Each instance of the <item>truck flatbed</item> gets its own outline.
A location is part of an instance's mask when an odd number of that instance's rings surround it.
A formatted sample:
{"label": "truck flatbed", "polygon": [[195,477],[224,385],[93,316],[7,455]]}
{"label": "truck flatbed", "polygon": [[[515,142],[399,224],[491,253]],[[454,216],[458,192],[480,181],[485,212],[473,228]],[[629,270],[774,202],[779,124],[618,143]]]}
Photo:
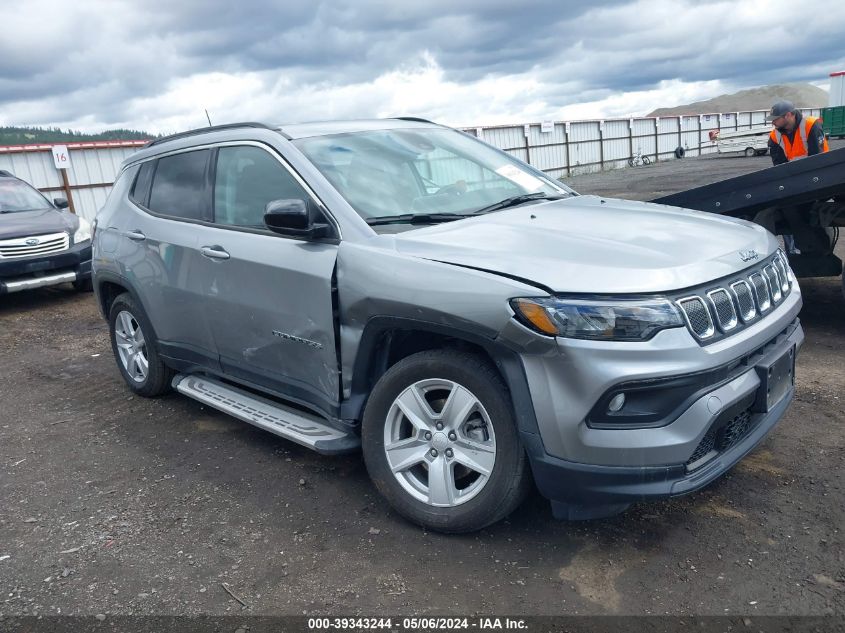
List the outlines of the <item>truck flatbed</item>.
{"label": "truck flatbed", "polygon": [[[771,208],[790,209],[790,224],[784,221],[778,224],[778,232],[794,234],[801,253],[789,254],[790,263],[797,277],[838,276],[843,272],[842,261],[834,254],[839,228],[845,225],[845,147],[795,161],[653,199],[652,202],[710,212],[751,220],[761,210]],[[797,240],[799,232],[805,240],[806,248]],[[842,288],[845,293],[845,275]]]}
{"label": "truck flatbed", "polygon": [[827,200],[833,197],[845,197],[845,147],[795,161],[654,199],[652,202],[739,217],[752,217],[757,211],[769,207],[780,207]]}

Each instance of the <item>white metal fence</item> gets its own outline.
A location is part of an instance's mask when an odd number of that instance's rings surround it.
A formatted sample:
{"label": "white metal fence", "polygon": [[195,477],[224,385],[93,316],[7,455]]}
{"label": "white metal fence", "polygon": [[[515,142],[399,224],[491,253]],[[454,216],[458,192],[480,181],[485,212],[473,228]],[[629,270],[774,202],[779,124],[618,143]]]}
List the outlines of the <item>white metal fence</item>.
{"label": "white metal fence", "polygon": [[147,141],[99,141],[95,142],[63,143],[69,150],[69,167],[64,170],[57,169],[54,164],[51,144],[0,146],[0,170],[5,170],[28,182],[43,192],[51,199],[57,197],[67,198],[75,212],[90,220],[94,218],[99,209],[103,206],[123,160],[144,145]]}
{"label": "white metal fence", "polygon": [[[628,159],[640,153],[654,161],[675,159],[675,150],[681,146],[688,157],[716,152],[716,145],[709,139],[712,130],[738,131],[766,124],[767,110],[739,112],[645,118],[594,120],[470,128],[466,131],[557,178],[626,166]],[[801,109],[806,116],[820,116],[820,109]]]}
{"label": "white metal fence", "polygon": [[[466,131],[557,178],[583,173],[625,167],[629,158],[641,153],[654,161],[675,159],[675,150],[681,146],[688,157],[717,151],[709,136],[712,130],[737,131],[765,124],[766,110],[648,118],[594,120],[467,128]],[[58,170],[54,165],[51,144],[0,146],[0,170],[7,170],[30,183],[51,197],[67,197],[76,213],[92,220],[105,201],[122,161],[143,145],[146,141],[103,141],[97,142],[67,143],[71,166],[66,170]],[[803,109],[804,115],[819,116],[820,110]]]}

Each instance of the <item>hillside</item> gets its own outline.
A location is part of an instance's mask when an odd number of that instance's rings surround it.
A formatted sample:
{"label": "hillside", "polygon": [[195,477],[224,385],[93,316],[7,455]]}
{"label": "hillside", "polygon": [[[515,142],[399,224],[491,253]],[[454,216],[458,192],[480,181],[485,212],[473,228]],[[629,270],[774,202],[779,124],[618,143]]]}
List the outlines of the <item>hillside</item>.
{"label": "hillside", "polygon": [[62,130],[58,128],[24,127],[0,127],[0,146],[10,145],[46,143],[56,143],[103,140],[148,140],[157,136],[142,131],[123,129],[114,129],[95,134],[84,133],[72,130]]}
{"label": "hillside", "polygon": [[783,84],[766,86],[744,90],[731,94],[722,95],[707,100],[684,105],[667,108],[659,108],[645,116],[674,116],[686,114],[701,114],[758,110],[768,110],[777,100],[788,100],[793,102],[796,107],[811,108],[817,108],[828,107],[828,92],[822,89],[807,83]]}

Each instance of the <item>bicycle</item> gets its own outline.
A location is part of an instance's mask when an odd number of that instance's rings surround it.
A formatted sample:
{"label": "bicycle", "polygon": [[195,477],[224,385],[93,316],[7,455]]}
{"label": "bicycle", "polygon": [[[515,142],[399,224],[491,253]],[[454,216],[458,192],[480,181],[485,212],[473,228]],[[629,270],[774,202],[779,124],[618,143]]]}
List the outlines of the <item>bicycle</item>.
{"label": "bicycle", "polygon": [[641,148],[638,148],[636,155],[628,159],[628,165],[631,167],[643,165],[643,166],[647,166],[651,164],[651,160],[647,155],[643,155]]}

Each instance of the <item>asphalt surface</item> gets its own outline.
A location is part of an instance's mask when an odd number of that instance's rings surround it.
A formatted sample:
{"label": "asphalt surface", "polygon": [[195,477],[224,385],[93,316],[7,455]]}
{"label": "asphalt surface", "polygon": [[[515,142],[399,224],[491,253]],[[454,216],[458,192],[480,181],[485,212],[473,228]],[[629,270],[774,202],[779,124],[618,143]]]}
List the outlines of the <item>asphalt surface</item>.
{"label": "asphalt surface", "polygon": [[[796,399],[782,422],[760,447],[722,479],[698,493],[670,501],[639,504],[614,519],[582,523],[554,521],[547,503],[535,494],[508,519],[474,535],[442,536],[408,524],[382,501],[367,478],[360,456],[323,457],[175,394],[152,400],[134,397],[123,384],[111,354],[106,327],[90,295],[59,287],[0,297],[0,616],[35,614],[137,615],[304,614],[694,614],[698,615],[845,614],[845,499],[842,473],[845,439],[845,304],[836,278],[803,281],[806,343],[798,359]],[[643,199],[768,165],[768,158],[701,158],[571,179],[580,192]]]}

